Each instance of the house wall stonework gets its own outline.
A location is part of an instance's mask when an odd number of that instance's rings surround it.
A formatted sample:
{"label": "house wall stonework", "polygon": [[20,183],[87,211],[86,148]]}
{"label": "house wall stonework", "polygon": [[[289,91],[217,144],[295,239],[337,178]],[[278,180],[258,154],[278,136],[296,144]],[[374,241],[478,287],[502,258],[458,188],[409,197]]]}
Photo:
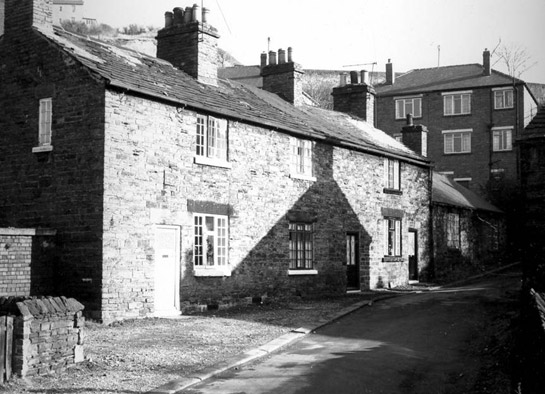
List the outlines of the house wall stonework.
{"label": "house wall stonework", "polygon": [[[69,56],[62,53],[37,32],[24,27],[28,19],[19,16],[10,22],[11,35],[5,35],[0,45],[0,137],[0,227],[57,229],[56,248],[59,253],[57,287],[51,292],[79,298],[92,310],[100,309],[101,266],[102,256],[102,200],[104,92],[103,86]],[[33,154],[33,148],[38,146],[39,99],[52,97],[53,122],[52,127],[52,150]],[[20,31],[16,29],[18,20],[21,24]]]}
{"label": "house wall stonework", "polygon": [[[490,169],[504,169],[498,176],[502,182],[515,182],[518,177],[517,170],[517,155],[515,146],[511,151],[497,152],[492,152],[492,127],[513,126],[513,142],[517,134],[522,131],[523,114],[524,108],[520,105],[517,112],[516,105],[511,109],[494,110],[494,94],[491,88],[473,88],[471,95],[471,113],[467,115],[444,116],[442,92],[431,92],[422,94],[422,116],[414,119],[415,124],[422,124],[428,127],[428,158],[435,162],[435,171],[440,172],[453,171],[453,178],[471,178],[469,185],[470,189],[482,195],[487,193],[487,187],[499,187],[499,185],[489,185]],[[395,100],[398,96],[385,96],[378,94],[376,99],[377,103],[376,124],[378,128],[384,130],[391,135],[398,134],[407,121],[395,118]],[[471,153],[449,154],[444,154],[444,137],[441,131],[448,130],[461,130],[472,129],[471,138]],[[518,87],[518,103],[523,103],[522,87]],[[398,97],[414,97],[415,95],[406,94]]]}
{"label": "house wall stonework", "polygon": [[[429,218],[429,169],[402,162],[402,195],[384,194],[384,157],[347,150],[318,142],[314,146],[314,181],[290,178],[290,135],[236,121],[229,120],[229,169],[194,163],[196,113],[190,110],[108,90],[106,97],[103,262],[103,320],[134,316],[143,316],[153,312],[154,229],[157,224],[179,226],[181,234],[181,270],[180,299],[182,304],[216,302],[225,297],[244,297],[258,295],[337,293],[345,290],[346,232],[358,232],[360,236],[361,288],[405,284],[408,279],[406,251],[401,262],[384,262],[384,219],[381,208],[403,209],[403,244],[409,227],[420,228],[421,271],[425,271],[429,258],[427,249]],[[231,277],[196,277],[193,272],[193,211],[196,202],[229,207],[229,260],[232,270]],[[315,266],[318,275],[288,276],[289,252],[288,222],[302,215],[314,221]]]}

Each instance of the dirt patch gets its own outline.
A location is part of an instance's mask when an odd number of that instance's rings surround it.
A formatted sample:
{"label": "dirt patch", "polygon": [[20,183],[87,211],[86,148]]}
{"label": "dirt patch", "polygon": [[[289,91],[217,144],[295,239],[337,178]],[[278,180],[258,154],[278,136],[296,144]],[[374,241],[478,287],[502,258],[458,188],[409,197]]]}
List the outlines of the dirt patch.
{"label": "dirt patch", "polygon": [[0,392],[17,394],[28,393],[76,393],[80,394],[119,393],[144,393],[171,380],[187,377],[199,370],[212,366],[228,358],[266,343],[292,330],[334,317],[342,308],[364,300],[376,298],[377,294],[356,294],[344,297],[324,299],[278,301],[259,305],[251,305],[200,314],[182,316],[177,319],[161,319],[155,318],[127,321],[108,326],[87,322],[85,344],[86,361],[73,366],[62,374],[14,380],[8,384],[0,387]]}

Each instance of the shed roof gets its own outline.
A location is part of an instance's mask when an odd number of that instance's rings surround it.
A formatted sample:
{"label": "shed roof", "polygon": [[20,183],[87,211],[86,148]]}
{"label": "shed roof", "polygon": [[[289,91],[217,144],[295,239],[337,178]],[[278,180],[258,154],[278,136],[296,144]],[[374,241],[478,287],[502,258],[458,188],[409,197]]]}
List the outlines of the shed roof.
{"label": "shed roof", "polygon": [[251,86],[220,78],[217,87],[201,83],[165,61],[131,50],[65,31],[55,26],[53,30],[39,29],[41,33],[95,74],[99,76],[111,87],[130,91],[149,96],[159,100],[168,101],[181,105],[234,119],[241,120],[282,131],[357,149],[371,151],[388,156],[395,156],[422,165],[429,165],[429,160],[415,153],[384,133],[365,122],[344,114],[313,108],[309,106],[295,107],[275,95]]}
{"label": "shed roof", "polygon": [[487,211],[497,213],[502,213],[501,210],[477,195],[468,189],[462,186],[447,176],[435,172],[433,173],[432,202],[435,204],[440,204],[454,206],[466,209]]}
{"label": "shed roof", "polygon": [[[395,83],[391,85],[379,85],[375,87],[377,95],[387,96],[396,95],[413,94],[425,92],[457,90],[497,86],[507,86],[513,84],[513,78],[496,70],[492,70],[491,75],[487,76],[483,75],[483,66],[479,64],[467,64],[465,65],[458,65],[412,70],[396,78]],[[516,78],[514,83],[521,84],[524,82]]]}

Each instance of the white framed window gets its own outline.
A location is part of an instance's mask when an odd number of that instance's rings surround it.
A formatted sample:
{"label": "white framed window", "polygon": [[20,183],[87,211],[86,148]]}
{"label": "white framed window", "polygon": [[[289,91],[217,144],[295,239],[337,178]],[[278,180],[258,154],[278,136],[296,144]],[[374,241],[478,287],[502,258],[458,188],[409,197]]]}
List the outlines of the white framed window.
{"label": "white framed window", "polygon": [[492,132],[493,152],[504,151],[512,151],[512,135],[513,127],[492,127]]}
{"label": "white framed window", "polygon": [[463,130],[453,130],[443,131],[444,141],[444,154],[471,153],[471,137],[472,129],[467,129]]}
{"label": "white framed window", "polygon": [[422,115],[422,108],[421,110],[422,103],[422,99],[419,97],[412,97],[410,98],[403,98],[395,99],[396,119],[405,119],[408,114],[412,114],[414,118],[420,118]]}
{"label": "white framed window", "polygon": [[400,190],[400,164],[399,160],[387,158],[385,158],[384,162],[385,170],[384,174],[385,180],[384,188],[392,190]]}
{"label": "white framed window", "polygon": [[305,271],[314,270],[314,225],[310,223],[290,222],[289,225],[289,271],[298,270],[303,270]]}
{"label": "white framed window", "polygon": [[512,88],[507,88],[505,89],[500,89],[494,90],[494,109],[502,109],[513,108],[514,104],[514,92]]}
{"label": "white framed window", "polygon": [[397,141],[401,143],[403,143],[403,141],[402,134],[400,133],[395,133],[394,135],[393,133],[393,138]]}
{"label": "white framed window", "polygon": [[443,93],[444,107],[444,116],[471,114],[471,91],[466,92],[448,93]]}
{"label": "white framed window", "polygon": [[446,220],[445,224],[446,228],[447,247],[454,249],[460,249],[460,221],[459,214],[455,213],[448,213],[446,216]]}
{"label": "white framed window", "polygon": [[40,99],[39,104],[39,146],[51,145],[52,127],[52,98],[46,98],[44,99]]}
{"label": "white framed window", "polygon": [[228,149],[228,120],[215,118],[211,116],[204,116],[198,115],[196,127],[196,141],[195,162],[199,164],[217,165],[223,167],[229,167],[227,151]]}
{"label": "white framed window", "polygon": [[385,246],[384,255],[386,256],[401,257],[401,219],[397,218],[384,218],[385,236],[385,240],[384,244]]}
{"label": "white framed window", "polygon": [[207,275],[212,276],[221,275],[225,276],[230,275],[230,270],[228,264],[228,247],[227,243],[228,237],[228,217],[223,215],[201,214],[194,213],[193,217],[194,221],[194,249],[193,258],[195,274],[198,276]]}
{"label": "white framed window", "polygon": [[314,143],[313,141],[290,137],[291,153],[291,157],[292,161],[291,166],[291,176],[295,178],[310,180],[316,180],[313,174],[313,151]]}

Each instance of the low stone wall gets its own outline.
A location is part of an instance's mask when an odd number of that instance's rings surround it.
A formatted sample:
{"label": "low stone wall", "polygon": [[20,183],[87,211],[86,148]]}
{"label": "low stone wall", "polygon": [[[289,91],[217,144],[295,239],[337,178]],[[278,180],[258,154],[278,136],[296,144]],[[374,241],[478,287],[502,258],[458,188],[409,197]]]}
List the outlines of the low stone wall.
{"label": "low stone wall", "polygon": [[17,297],[0,297],[0,315],[14,315],[13,348],[13,360],[12,364],[13,372],[20,376],[44,375],[53,372],[60,372],[70,365],[84,360],[83,348],[84,334],[84,319],[82,315],[83,305],[74,299],[63,297],[43,297],[39,298]]}

